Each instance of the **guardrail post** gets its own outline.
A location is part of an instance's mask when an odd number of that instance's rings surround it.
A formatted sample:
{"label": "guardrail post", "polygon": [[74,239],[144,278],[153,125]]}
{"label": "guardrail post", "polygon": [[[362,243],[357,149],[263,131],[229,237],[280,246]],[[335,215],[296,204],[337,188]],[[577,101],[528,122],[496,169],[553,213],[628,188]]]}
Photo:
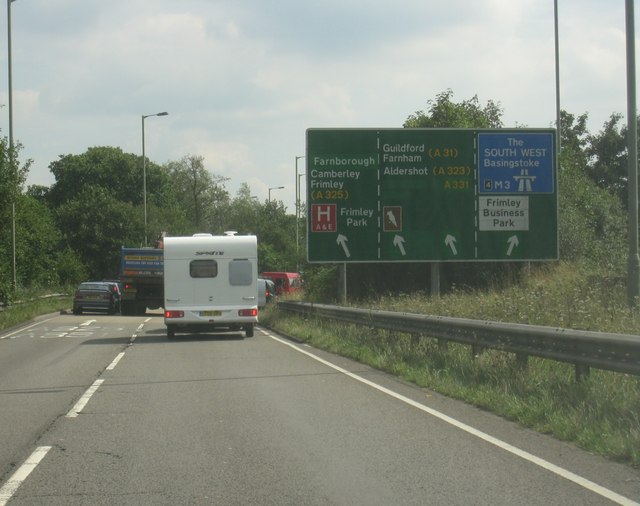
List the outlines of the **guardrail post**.
{"label": "guardrail post", "polygon": [[471,344],[471,352],[472,358],[475,358],[480,355],[484,351],[484,347],[480,345],[475,344]]}
{"label": "guardrail post", "polygon": [[516,353],[516,362],[519,368],[522,369],[526,369],[528,366],[528,360],[529,356],[527,354],[523,353]]}
{"label": "guardrail post", "polygon": [[590,367],[587,365],[579,364],[575,364],[575,378],[577,382],[581,381],[583,377],[588,377],[590,374]]}

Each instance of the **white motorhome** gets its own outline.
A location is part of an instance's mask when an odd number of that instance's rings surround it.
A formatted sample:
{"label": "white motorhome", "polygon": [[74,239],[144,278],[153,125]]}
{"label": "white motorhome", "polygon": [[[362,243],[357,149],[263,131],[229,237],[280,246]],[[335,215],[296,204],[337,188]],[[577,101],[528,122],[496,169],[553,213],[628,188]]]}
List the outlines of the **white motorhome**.
{"label": "white motorhome", "polygon": [[164,243],[164,319],[169,339],[179,332],[205,332],[221,330],[244,331],[247,337],[252,337],[258,317],[257,282],[257,238],[252,235],[242,236],[229,231],[223,236],[214,236],[210,234],[196,234],[190,237],[165,237]]}

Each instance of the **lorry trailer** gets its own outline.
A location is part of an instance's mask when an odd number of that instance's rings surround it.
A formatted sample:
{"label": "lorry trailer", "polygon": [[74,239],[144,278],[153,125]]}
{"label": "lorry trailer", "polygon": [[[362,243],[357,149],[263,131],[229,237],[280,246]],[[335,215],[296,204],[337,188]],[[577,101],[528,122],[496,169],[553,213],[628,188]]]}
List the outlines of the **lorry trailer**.
{"label": "lorry trailer", "polygon": [[145,314],[147,308],[156,309],[163,307],[163,250],[158,248],[128,248],[122,247],[120,258],[120,273],[119,278],[122,285],[122,292],[121,311],[123,315],[136,315]]}

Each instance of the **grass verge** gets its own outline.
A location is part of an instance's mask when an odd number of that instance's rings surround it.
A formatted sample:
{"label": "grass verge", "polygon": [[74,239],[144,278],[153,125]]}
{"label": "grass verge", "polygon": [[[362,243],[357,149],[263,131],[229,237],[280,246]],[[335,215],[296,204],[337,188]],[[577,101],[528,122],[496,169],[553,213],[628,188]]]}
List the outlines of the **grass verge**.
{"label": "grass verge", "polygon": [[63,290],[54,296],[50,296],[51,290],[46,293],[39,291],[25,291],[17,294],[16,301],[4,308],[0,313],[0,330],[8,329],[44,314],[58,312],[63,309],[70,308],[72,304],[72,297],[68,292]]}

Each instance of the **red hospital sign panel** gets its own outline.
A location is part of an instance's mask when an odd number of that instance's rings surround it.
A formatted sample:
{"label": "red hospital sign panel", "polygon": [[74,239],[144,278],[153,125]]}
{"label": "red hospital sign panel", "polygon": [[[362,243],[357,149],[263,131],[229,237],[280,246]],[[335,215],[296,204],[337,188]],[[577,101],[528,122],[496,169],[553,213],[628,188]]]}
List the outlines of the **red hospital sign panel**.
{"label": "red hospital sign panel", "polygon": [[312,232],[336,232],[337,228],[337,204],[314,204],[311,206],[312,220]]}

